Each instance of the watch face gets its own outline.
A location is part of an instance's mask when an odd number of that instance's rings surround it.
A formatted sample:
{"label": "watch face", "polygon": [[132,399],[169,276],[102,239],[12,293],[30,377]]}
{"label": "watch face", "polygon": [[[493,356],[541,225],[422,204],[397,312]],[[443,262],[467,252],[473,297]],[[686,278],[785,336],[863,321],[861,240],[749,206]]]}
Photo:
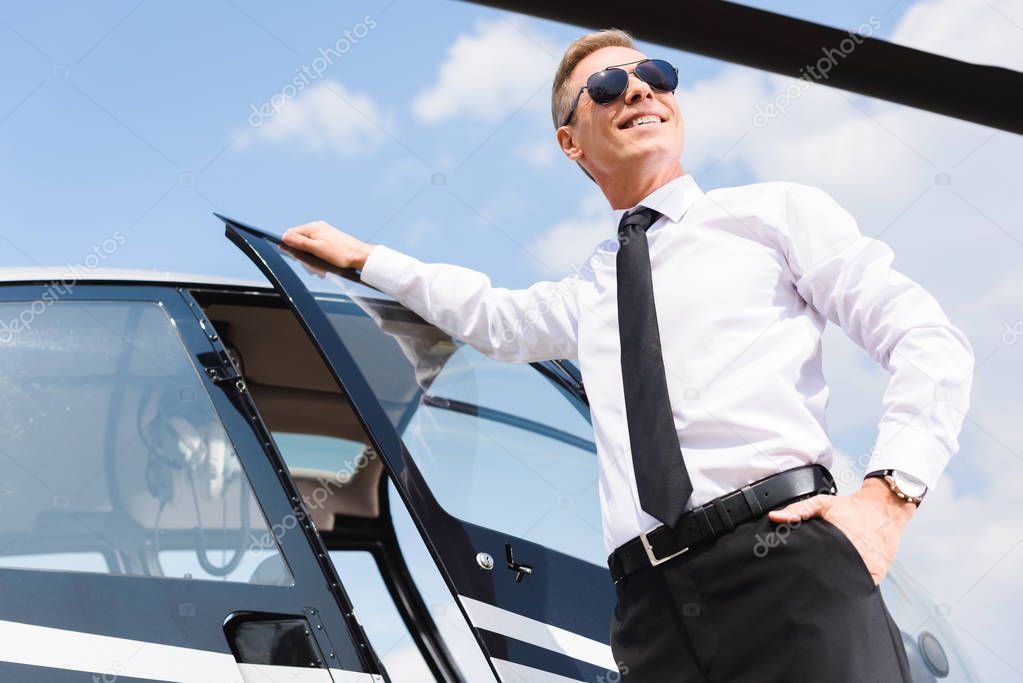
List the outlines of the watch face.
{"label": "watch face", "polygon": [[894,470],[891,475],[896,485],[904,494],[915,497],[921,497],[926,491],[926,486],[922,481],[915,477],[897,470]]}

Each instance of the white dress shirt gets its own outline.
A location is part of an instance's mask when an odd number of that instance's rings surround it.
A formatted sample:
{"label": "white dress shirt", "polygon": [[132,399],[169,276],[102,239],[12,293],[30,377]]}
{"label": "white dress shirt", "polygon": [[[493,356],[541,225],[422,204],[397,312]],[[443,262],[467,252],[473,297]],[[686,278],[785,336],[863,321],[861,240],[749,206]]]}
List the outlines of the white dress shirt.
{"label": "white dress shirt", "polygon": [[[892,375],[884,395],[878,437],[865,471],[891,467],[919,477],[932,489],[958,445],[957,437],[968,409],[974,359],[972,345],[925,289],[890,266],[895,254],[885,242],[861,235],[854,218],[821,189],[791,182],[766,182],[703,192],[690,174],[659,187],[639,203],[664,214],[647,230],[657,317],[674,420],[694,489],[689,508],[772,473],[808,463],[832,464],[833,449],[824,417],[830,393],[821,368],[821,335],[829,319]],[[484,273],[451,264],[427,263],[380,244],[371,249],[361,279],[389,294],[433,324],[492,358],[513,362],[577,357],[589,400],[600,472],[599,491],[607,552],[659,523],[640,508],[631,457],[620,363],[616,281],[617,223],[625,210],[617,210],[607,236],[572,275],[515,290],[493,286]]]}

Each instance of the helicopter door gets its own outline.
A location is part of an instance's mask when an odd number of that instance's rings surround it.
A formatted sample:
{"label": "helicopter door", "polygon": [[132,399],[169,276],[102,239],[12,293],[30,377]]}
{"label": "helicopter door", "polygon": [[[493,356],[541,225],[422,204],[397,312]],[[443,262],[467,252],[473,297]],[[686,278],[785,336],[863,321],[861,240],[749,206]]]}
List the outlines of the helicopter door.
{"label": "helicopter door", "polygon": [[498,675],[505,680],[620,680],[609,644],[609,622],[615,598],[602,546],[597,491],[598,469],[587,410],[568,389],[572,376],[547,368],[489,360],[358,281],[353,271],[340,271],[312,257],[294,255],[274,236],[226,218],[228,237],[261,268],[292,308],[352,404],[457,601]]}

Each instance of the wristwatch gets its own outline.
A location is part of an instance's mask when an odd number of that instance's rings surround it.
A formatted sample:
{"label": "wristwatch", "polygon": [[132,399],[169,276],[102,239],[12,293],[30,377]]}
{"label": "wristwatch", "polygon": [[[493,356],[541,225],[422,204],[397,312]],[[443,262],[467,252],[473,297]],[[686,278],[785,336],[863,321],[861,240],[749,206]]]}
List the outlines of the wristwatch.
{"label": "wristwatch", "polygon": [[915,476],[896,469],[883,469],[870,472],[864,475],[864,479],[871,477],[881,477],[886,481],[893,492],[900,497],[919,506],[921,501],[928,489],[925,483]]}

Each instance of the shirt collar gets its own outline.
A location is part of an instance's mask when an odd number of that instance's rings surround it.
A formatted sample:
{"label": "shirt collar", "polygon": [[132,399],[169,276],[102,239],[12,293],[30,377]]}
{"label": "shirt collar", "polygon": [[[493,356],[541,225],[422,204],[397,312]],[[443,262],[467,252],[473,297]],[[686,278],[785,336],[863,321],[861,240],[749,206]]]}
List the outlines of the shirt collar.
{"label": "shirt collar", "polygon": [[618,209],[613,212],[616,229],[624,214],[640,206],[648,207],[657,211],[673,222],[678,222],[688,208],[694,204],[703,194],[694,177],[690,174],[685,174],[666,183],[653,191],[644,198],[635,206],[628,209]]}

